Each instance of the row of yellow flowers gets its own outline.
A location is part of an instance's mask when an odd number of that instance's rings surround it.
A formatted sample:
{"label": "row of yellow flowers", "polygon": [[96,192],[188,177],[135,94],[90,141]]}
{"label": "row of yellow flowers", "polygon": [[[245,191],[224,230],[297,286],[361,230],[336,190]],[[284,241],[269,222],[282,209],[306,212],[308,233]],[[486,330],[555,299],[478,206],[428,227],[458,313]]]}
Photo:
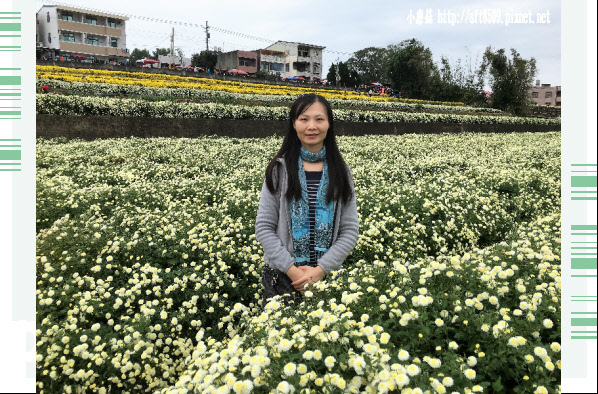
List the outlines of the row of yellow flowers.
{"label": "row of yellow flowers", "polygon": [[207,78],[188,77],[165,74],[114,71],[110,70],[86,69],[79,69],[51,66],[36,66],[36,77],[73,82],[83,82],[106,83],[122,85],[131,85],[162,88],[186,88],[223,91],[245,94],[288,95],[292,96],[310,93],[317,93],[329,99],[345,99],[371,101],[400,101],[413,103],[451,105],[465,105],[462,103],[433,102],[424,100],[402,99],[392,99],[385,96],[375,96],[359,95],[353,91],[329,90],[297,86],[284,86],[256,83],[232,81],[225,81],[217,79]]}

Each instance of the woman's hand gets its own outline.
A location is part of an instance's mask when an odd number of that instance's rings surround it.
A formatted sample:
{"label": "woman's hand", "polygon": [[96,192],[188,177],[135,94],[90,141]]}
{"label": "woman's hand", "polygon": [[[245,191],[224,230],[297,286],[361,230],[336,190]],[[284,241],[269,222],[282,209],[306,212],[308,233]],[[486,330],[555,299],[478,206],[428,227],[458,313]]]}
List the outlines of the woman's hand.
{"label": "woman's hand", "polygon": [[302,274],[298,279],[288,276],[293,280],[292,284],[294,288],[302,293],[306,290],[304,285],[311,285],[316,282],[320,281],[325,275],[324,270],[319,266],[314,267],[308,266],[303,266],[299,267],[294,267],[302,273]]}

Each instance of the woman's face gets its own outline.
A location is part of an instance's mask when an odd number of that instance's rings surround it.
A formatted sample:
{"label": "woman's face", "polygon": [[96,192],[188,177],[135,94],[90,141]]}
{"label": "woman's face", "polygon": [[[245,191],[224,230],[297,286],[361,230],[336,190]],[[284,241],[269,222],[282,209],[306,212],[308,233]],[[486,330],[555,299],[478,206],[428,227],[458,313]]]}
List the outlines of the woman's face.
{"label": "woman's face", "polygon": [[329,123],[326,108],[321,102],[315,102],[309,106],[307,110],[300,114],[293,124],[299,139],[304,147],[311,152],[316,153],[322,149],[327,132],[329,127]]}

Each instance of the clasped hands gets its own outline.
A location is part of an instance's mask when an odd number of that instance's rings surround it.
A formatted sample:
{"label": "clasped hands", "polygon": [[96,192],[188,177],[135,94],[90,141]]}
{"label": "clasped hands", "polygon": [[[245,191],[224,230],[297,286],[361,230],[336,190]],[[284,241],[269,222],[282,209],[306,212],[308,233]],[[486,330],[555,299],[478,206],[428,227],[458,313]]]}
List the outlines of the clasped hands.
{"label": "clasped hands", "polygon": [[325,275],[324,270],[319,266],[314,267],[308,266],[303,266],[297,267],[293,265],[287,270],[287,275],[292,281],[291,285],[298,291],[302,293],[306,291],[305,285],[311,285],[316,282],[320,281]]}

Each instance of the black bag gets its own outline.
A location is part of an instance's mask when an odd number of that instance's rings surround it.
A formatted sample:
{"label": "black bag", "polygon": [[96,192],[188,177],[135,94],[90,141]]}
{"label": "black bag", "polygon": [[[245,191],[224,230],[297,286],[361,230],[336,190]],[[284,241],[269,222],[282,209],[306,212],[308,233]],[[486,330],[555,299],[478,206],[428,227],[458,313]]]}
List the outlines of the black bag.
{"label": "black bag", "polygon": [[297,304],[300,303],[303,296],[291,285],[292,281],[287,275],[278,270],[265,265],[263,271],[261,284],[264,286],[263,297],[263,307],[269,302],[269,299],[277,295],[284,295],[283,303],[286,305],[293,303]]}

